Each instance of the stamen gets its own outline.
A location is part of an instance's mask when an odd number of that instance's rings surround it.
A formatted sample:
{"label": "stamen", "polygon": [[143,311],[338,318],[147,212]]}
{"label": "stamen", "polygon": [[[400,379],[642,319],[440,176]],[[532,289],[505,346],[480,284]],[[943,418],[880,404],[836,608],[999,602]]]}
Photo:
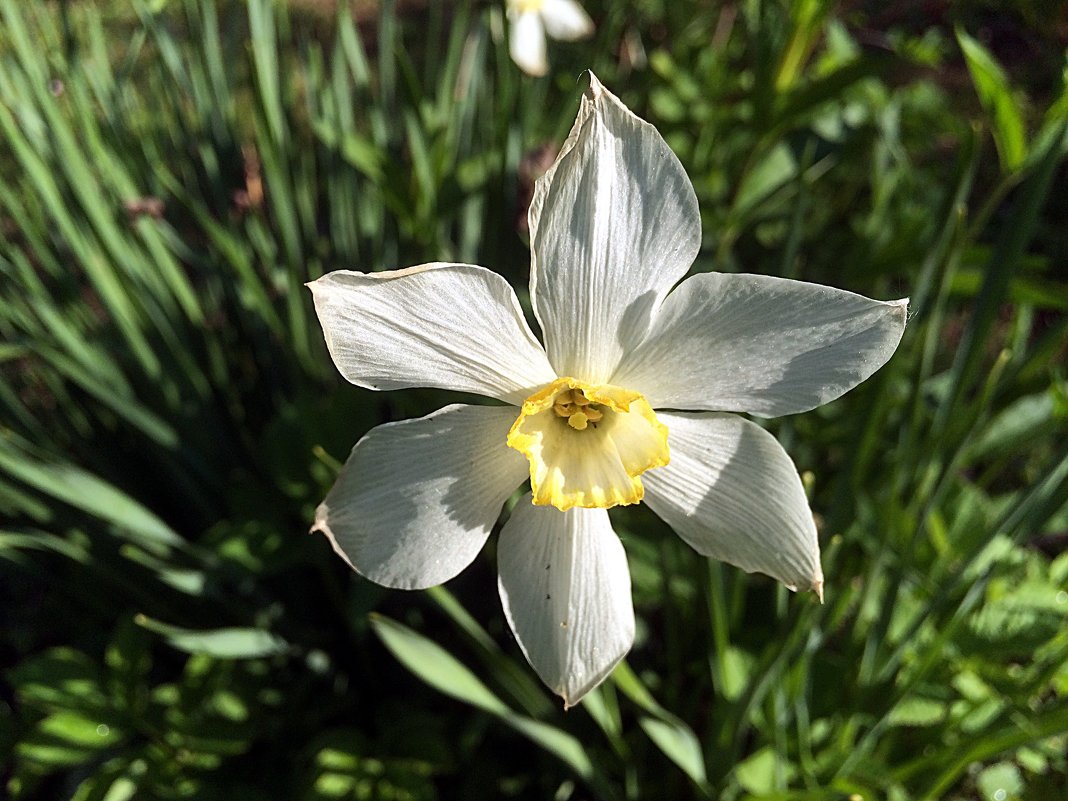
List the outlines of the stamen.
{"label": "stamen", "polygon": [[554,398],[553,411],[556,416],[567,419],[569,425],[573,430],[582,431],[587,429],[588,423],[598,423],[605,417],[600,407],[588,398],[579,387],[561,392]]}

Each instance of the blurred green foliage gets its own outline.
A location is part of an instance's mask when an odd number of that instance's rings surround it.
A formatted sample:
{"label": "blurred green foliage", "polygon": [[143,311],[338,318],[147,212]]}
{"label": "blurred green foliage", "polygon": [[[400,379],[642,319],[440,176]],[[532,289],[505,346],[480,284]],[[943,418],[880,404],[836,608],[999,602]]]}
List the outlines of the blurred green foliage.
{"label": "blurred green foliage", "polygon": [[[595,41],[552,47],[553,76],[525,79],[508,60],[503,9],[492,3],[357,3],[355,15],[327,4],[211,1],[0,3],[0,737],[0,792],[16,799],[664,799],[1048,799],[1068,796],[1068,380],[1065,375],[1068,106],[1063,45],[1041,2],[1015,4],[1010,12],[963,2],[936,20],[906,8],[805,1],[587,3],[599,27]],[[828,407],[770,424],[800,466],[821,524],[827,604],[697,557],[646,510],[612,513],[631,562],[639,629],[637,647],[608,683],[564,715],[510,641],[496,597],[492,547],[448,587],[421,593],[386,592],[350,574],[322,540],[303,535],[348,448],[375,423],[428,413],[452,398],[429,390],[376,395],[347,386],[333,373],[303,283],[333,268],[386,269],[432,260],[474,261],[504,273],[524,297],[528,256],[520,225],[539,146],[560,144],[573,119],[585,67],[662,130],[688,170],[701,201],[706,240],[695,270],[742,270],[818,281],[884,298],[912,295],[909,325],[897,356],[869,382]]]}

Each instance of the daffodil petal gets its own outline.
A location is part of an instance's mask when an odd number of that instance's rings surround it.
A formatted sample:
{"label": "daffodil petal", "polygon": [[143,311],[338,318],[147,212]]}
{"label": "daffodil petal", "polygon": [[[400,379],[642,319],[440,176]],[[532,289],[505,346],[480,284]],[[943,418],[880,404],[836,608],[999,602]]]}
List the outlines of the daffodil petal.
{"label": "daffodil petal", "polygon": [[646,340],[625,357],[610,382],[639,390],[654,408],[738,411],[769,417],[806,411],[835,399],[872,375],[894,353],[904,331],[908,299],[885,302],[822,285],[758,275],[706,273],[687,278],[663,303]]}
{"label": "daffodil petal", "polygon": [[309,284],[331,356],[345,379],[367,389],[388,390],[415,387],[433,387],[475,393],[518,404],[535,388],[556,378],[542,349],[526,323],[513,290],[503,277],[475,265],[435,263],[395,271],[372,273],[341,271],[329,273]]}
{"label": "daffodil petal", "polygon": [[591,85],[583,97],[577,119],[556,163],[537,183],[529,214],[532,257],[531,292],[536,316],[541,324],[550,361],[558,375],[570,375],[591,383],[606,383],[623,355],[643,338],[653,313],[670,288],[685,274],[699,250],[701,239],[700,217],[695,192],[679,161],[653,126],[635,116],[591,74]]}
{"label": "daffodil petal", "polygon": [[586,694],[606,678],[634,643],[634,618],[631,597],[629,570],[625,553],[604,509],[574,509],[567,512],[532,505],[529,495],[520,500],[502,530],[498,546],[499,589],[506,618],[526,658],[545,684],[564,699],[565,707],[573,706]]}
{"label": "daffodil petal", "polygon": [[579,3],[574,0],[544,0],[541,10],[541,16],[547,34],[554,39],[565,41],[572,41],[582,39],[592,35],[594,28],[593,21]]}
{"label": "daffodil petal", "polygon": [[360,574],[381,585],[403,589],[420,589],[443,583],[463,570],[481,550],[506,500],[523,481],[528,470],[526,459],[504,444],[515,414],[513,408],[451,405],[425,417],[377,426],[357,443],[327,497],[317,509],[313,530],[326,534],[336,552]]}
{"label": "daffodil petal", "polygon": [[645,502],[688,543],[701,554],[733,564],[749,572],[765,573],[795,590],[813,589],[822,594],[823,580],[816,529],[799,476],[789,456],[775,438],[754,423],[736,415],[712,413],[659,413],[668,428],[672,456],[670,464],[644,475]]}
{"label": "daffodil petal", "polygon": [[509,42],[510,55],[514,62],[526,73],[535,76],[545,75],[548,71],[545,35],[542,21],[537,11],[523,11],[511,14],[511,26]]}

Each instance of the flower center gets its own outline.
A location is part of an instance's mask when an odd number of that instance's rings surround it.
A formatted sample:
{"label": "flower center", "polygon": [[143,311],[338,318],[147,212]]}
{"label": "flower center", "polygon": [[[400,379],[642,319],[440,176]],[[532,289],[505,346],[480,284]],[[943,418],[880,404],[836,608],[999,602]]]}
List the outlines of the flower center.
{"label": "flower center", "polygon": [[546,0],[512,0],[512,4],[518,13],[535,12],[540,11]]}
{"label": "flower center", "polygon": [[585,395],[583,389],[577,388],[564,391],[557,395],[553,402],[553,411],[559,417],[566,418],[569,426],[577,431],[584,431],[591,423],[596,430],[598,423],[603,420],[604,413],[601,405],[592,403]]}
{"label": "flower center", "polygon": [[669,463],[667,431],[645,399],[638,393],[610,385],[590,385],[565,376],[531,395],[523,404],[520,415],[509,432],[507,444],[525,455],[529,459],[533,502],[539,505],[552,505],[563,511],[573,507],[606,508],[640,502],[644,492],[640,477],[644,471]]}

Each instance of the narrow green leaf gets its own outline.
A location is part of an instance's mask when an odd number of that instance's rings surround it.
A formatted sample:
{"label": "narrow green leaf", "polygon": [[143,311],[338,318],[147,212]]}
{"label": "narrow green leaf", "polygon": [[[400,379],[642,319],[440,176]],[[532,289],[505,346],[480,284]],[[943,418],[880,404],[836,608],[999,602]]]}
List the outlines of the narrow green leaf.
{"label": "narrow green leaf", "polygon": [[[976,379],[976,375],[987,345],[987,338],[1018,263],[1041,221],[1041,209],[1048,195],[1056,170],[1062,160],[1062,142],[1055,137],[1038,159],[1019,189],[1015,204],[1006,220],[988,264],[983,284],[951,367],[950,388],[938,411],[934,427],[937,431],[944,430],[952,416],[959,413],[957,402]],[[1068,123],[1062,123],[1062,130],[1068,131]]]}
{"label": "narrow green leaf", "polygon": [[280,145],[286,141],[286,129],[284,121],[283,105],[279,75],[278,53],[275,29],[274,9],[271,3],[266,0],[251,0],[248,4],[248,14],[252,55],[257,81],[257,96],[267,123],[267,127],[273,144]]}
{"label": "narrow green leaf", "polygon": [[492,714],[568,764],[578,775],[586,779],[593,779],[594,769],[580,742],[570,735],[550,725],[521,716],[510,709],[465,666],[441,647],[409,628],[391,619],[376,614],[371,616],[371,622],[376,634],[399,661],[418,678],[441,693]]}
{"label": "narrow green leaf", "polygon": [[774,87],[777,93],[782,93],[791,87],[801,74],[803,67],[819,36],[824,19],[834,4],[831,0],[797,0],[790,4],[790,36],[782,54],[774,81]]}
{"label": "narrow green leaf", "polygon": [[626,696],[644,710],[658,716],[666,713],[624,659],[617,666],[611,675],[611,679]]}
{"label": "narrow green leaf", "polygon": [[761,160],[743,179],[734,200],[731,213],[736,225],[742,225],[750,213],[774,192],[795,180],[799,167],[797,159],[788,146],[780,143],[767,153]]}
{"label": "narrow green leaf", "polygon": [[376,633],[383,643],[406,668],[430,686],[444,694],[496,715],[507,717],[510,711],[473,673],[449,653],[428,639],[391,619],[372,614],[371,623]]}
{"label": "narrow green leaf", "polygon": [[225,628],[213,630],[195,630],[178,627],[155,620],[143,615],[136,615],[135,623],[164,637],[172,647],[190,654],[202,654],[221,659],[250,659],[276,655],[287,651],[289,646],[282,638],[268,631],[254,628]]}
{"label": "narrow green leaf", "polygon": [[958,27],[956,34],[981,103],[991,119],[992,131],[1002,167],[1007,172],[1013,172],[1022,164],[1027,155],[1026,133],[1021,111],[1013,95],[1006,75],[1001,67],[987,50],[976,40]]}
{"label": "narrow green leaf", "polygon": [[1055,428],[1053,392],[1041,392],[1019,398],[996,415],[984,428],[981,434],[970,445],[966,452],[968,463],[1017,450],[1025,443],[1033,442],[1035,437],[1045,434],[1052,434]]}
{"label": "narrow green leaf", "polygon": [[654,744],[689,776],[703,791],[708,792],[704,759],[700,743],[690,727],[659,704],[624,659],[614,670],[611,677],[616,686],[632,701],[652,716],[642,716],[638,724]]}
{"label": "narrow green leaf", "polygon": [[707,781],[704,761],[701,746],[692,730],[680,721],[673,723],[648,717],[642,717],[639,722],[642,729],[658,748],[681,769],[700,787],[708,793]]}
{"label": "narrow green leaf", "polygon": [[0,436],[0,469],[17,479],[56,499],[80,509],[100,519],[114,524],[147,547],[154,550],[183,544],[183,539],[148,509],[108,482],[73,464],[35,458],[31,452],[17,444],[11,436]]}
{"label": "narrow green leaf", "polygon": [[511,695],[530,716],[541,717],[551,712],[551,706],[542,687],[525,665],[520,665],[505,655],[495,641],[444,586],[427,589],[427,594],[458,626],[475,644],[484,664],[495,676],[499,685]]}

